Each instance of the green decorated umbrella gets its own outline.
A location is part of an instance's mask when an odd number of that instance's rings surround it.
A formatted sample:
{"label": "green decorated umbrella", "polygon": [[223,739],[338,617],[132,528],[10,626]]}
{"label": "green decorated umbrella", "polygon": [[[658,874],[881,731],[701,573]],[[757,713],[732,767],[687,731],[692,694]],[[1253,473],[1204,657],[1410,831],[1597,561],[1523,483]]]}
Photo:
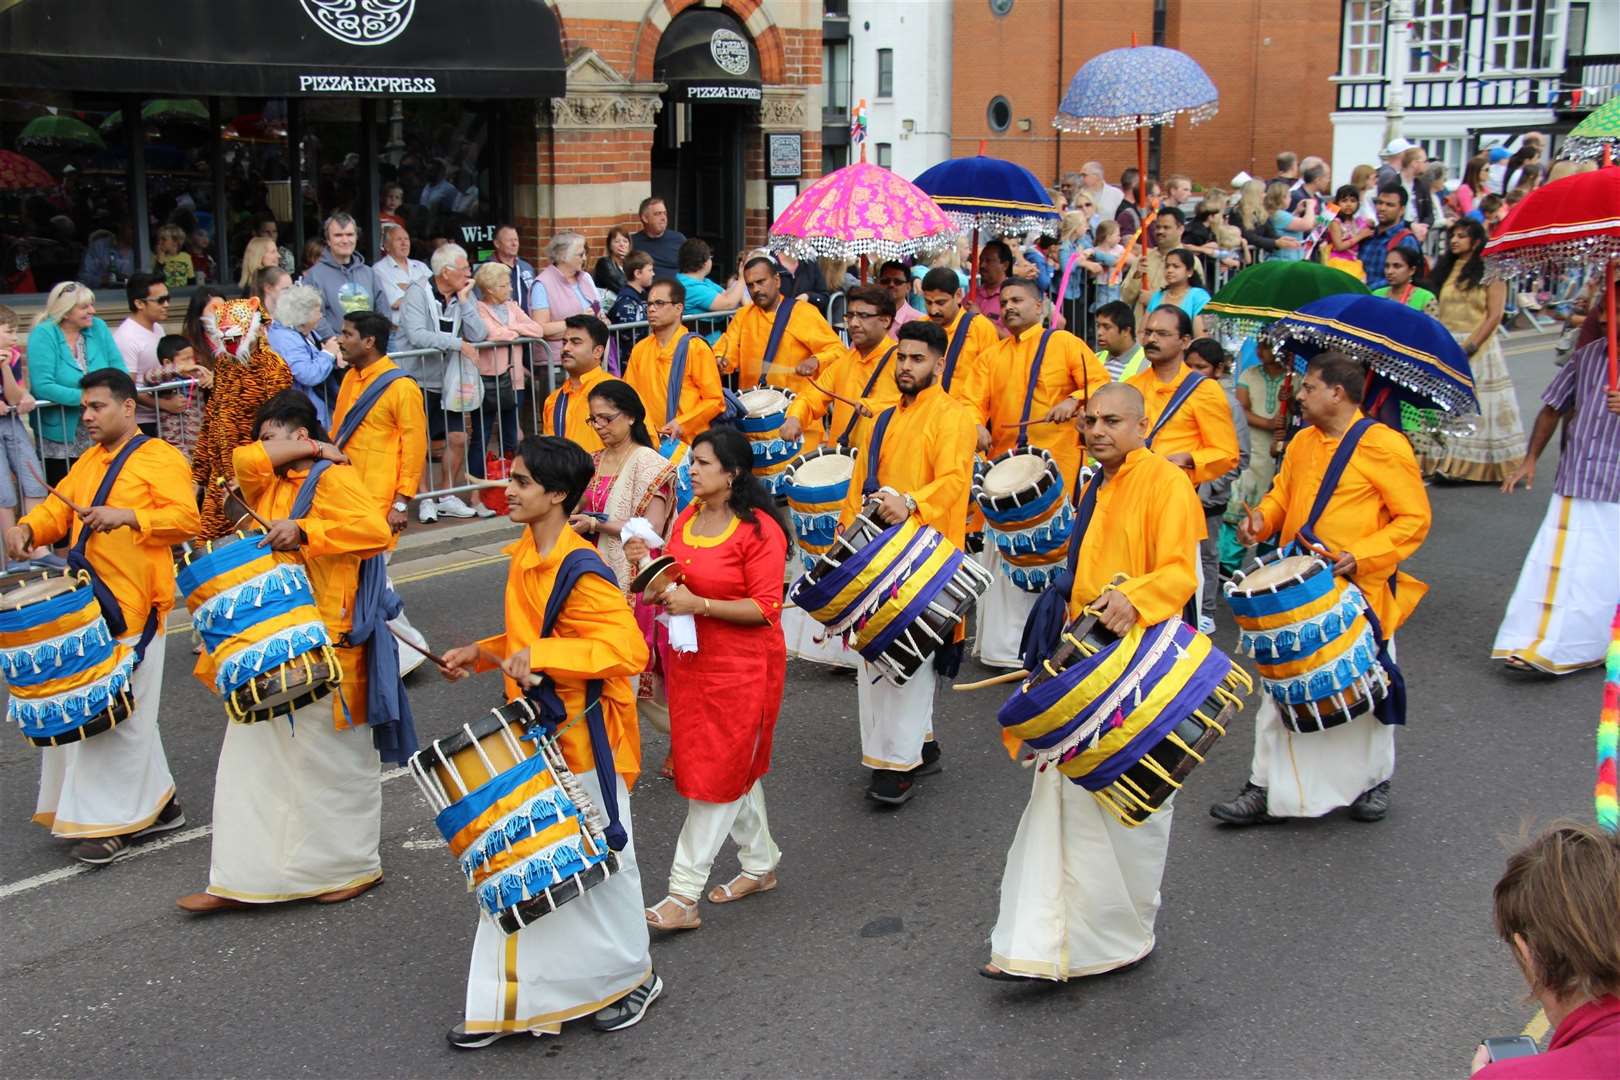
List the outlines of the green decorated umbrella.
{"label": "green decorated umbrella", "polygon": [[1597,159],[1602,156],[1605,146],[1611,147],[1620,142],[1620,93],[1591,113],[1565,137],[1559,156],[1564,159],[1577,160]]}
{"label": "green decorated umbrella", "polygon": [[1271,259],[1247,268],[1237,274],[1211,298],[1202,311],[1220,317],[1223,336],[1232,330],[1241,335],[1250,334],[1312,302],[1327,296],[1348,293],[1370,295],[1370,290],[1351,274],[1311,261]]}
{"label": "green decorated umbrella", "polygon": [[51,151],[105,149],[104,141],[95,129],[75,117],[64,114],[47,114],[35,118],[25,125],[17,139],[17,146],[24,149],[37,149]]}

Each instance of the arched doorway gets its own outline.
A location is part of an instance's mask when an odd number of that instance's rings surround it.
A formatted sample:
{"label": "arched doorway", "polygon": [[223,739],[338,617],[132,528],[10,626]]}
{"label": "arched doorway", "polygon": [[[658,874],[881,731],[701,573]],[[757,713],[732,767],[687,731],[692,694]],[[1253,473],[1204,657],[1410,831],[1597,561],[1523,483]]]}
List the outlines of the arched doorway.
{"label": "arched doorway", "polygon": [[651,189],[668,203],[672,226],[689,237],[701,237],[714,247],[714,276],[722,280],[730,274],[744,240],[744,151],[749,130],[757,130],[763,83],[758,52],[744,24],[723,10],[692,8],[676,16],[659,39],[654,62],[654,79],[668,85],[653,145]]}

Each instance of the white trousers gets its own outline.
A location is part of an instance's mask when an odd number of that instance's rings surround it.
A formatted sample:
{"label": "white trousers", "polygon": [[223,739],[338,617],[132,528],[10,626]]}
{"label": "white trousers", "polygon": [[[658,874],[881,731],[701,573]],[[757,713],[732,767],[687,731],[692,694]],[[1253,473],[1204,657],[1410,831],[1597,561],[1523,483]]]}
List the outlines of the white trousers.
{"label": "white trousers", "polygon": [[291,717],[227,727],[216,775],[209,893],[256,904],[308,898],[381,878],[379,847],[381,801],[380,761],[368,726],[335,731],[329,697],[299,708]]}
{"label": "white trousers", "polygon": [[863,661],[857,680],[858,705],[862,751],[862,765],[868,768],[907,771],[920,765],[923,744],[932,737],[932,715],[937,681],[930,658],[906,684],[897,688],[880,676],[877,668]]}
{"label": "white trousers", "polygon": [[757,780],[745,795],[729,804],[689,800],[687,814],[678,838],[669,880],[669,893],[691,899],[702,896],[712,865],[728,835],[737,844],[741,870],[759,876],[775,869],[782,855],[770,834],[762,782]]}
{"label": "white trousers", "polygon": [[1620,559],[1615,550],[1615,537],[1620,535],[1620,504],[1554,495],[1526,559],[1496,637],[1492,655],[1498,659],[1516,658],[1547,673],[1561,674],[1604,663],[1616,606],[1620,601]]}
{"label": "white trousers", "polygon": [[[624,996],[646,979],[652,968],[640,878],[634,848],[629,793],[621,780],[617,780],[620,818],[629,840],[619,853],[620,871],[512,935],[505,935],[493,920],[481,914],[473,943],[463,1021],[469,1033],[514,1032],[559,1033],[562,1022],[591,1014]],[[594,771],[577,775],[591,797],[600,804],[600,786]]]}
{"label": "white trousers", "polygon": [[1255,738],[1250,781],[1267,790],[1269,813],[1281,817],[1318,817],[1350,804],[1363,792],[1392,777],[1395,763],[1395,727],[1383,724],[1371,713],[1325,731],[1297,734],[1281,722],[1280,711],[1272,697],[1262,690],[1255,720]]}
{"label": "white trousers", "polygon": [[[56,747],[41,747],[41,777],[34,821],[50,829],[53,836],[78,839],[130,834],[150,826],[175,792],[174,781],[165,757],[158,721],[167,638],[160,629],[147,648],[143,662],[133,672],[130,685],[134,706],[130,716],[113,728],[82,741]],[[122,640],[133,648],[139,634]]]}
{"label": "white trousers", "polygon": [[1025,591],[1014,584],[998,566],[992,568],[993,582],[979,603],[981,616],[978,622],[977,646],[979,661],[987,666],[1015,670],[1022,666],[1020,648],[1025,624],[1039,594]]}
{"label": "white trousers", "polygon": [[1150,953],[1155,943],[1154,928],[1173,815],[1173,799],[1135,829],[1123,826],[1086,790],[1050,768],[1034,772],[1031,794],[1008,854],[1001,889],[999,914],[991,936],[992,964],[1014,974],[1057,980],[1101,973],[1131,963]]}

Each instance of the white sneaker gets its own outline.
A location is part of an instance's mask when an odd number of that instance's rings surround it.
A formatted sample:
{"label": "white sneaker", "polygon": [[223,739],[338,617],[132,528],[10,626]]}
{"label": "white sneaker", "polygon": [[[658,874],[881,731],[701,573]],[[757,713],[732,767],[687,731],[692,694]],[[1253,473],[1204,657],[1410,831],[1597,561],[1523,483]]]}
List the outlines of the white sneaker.
{"label": "white sneaker", "polygon": [[496,516],[496,512],[487,506],[482,499],[476,499],[470,504],[476,517],[484,519]]}
{"label": "white sneaker", "polygon": [[1198,618],[1198,632],[1206,636],[1214,635],[1216,629],[1216,624],[1212,617],[1205,615]]}
{"label": "white sneaker", "polygon": [[455,495],[446,495],[437,500],[437,513],[444,516],[462,519],[473,518],[478,516],[476,511]]}
{"label": "white sneaker", "polygon": [[438,518],[438,512],[433,500],[424,499],[418,502],[418,516],[421,523],[426,524],[435,522]]}

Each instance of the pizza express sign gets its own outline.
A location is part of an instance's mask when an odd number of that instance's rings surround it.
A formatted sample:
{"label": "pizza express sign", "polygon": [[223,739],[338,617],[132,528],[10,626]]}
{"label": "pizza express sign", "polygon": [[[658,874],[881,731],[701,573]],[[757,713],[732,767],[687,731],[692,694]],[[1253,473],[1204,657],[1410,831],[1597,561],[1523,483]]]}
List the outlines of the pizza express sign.
{"label": "pizza express sign", "polygon": [[760,103],[763,91],[757,80],[748,78],[756,67],[752,43],[744,36],[733,30],[721,27],[714,30],[708,41],[708,59],[713,64],[703,64],[701,69],[672,74],[679,85],[679,99],[691,102],[707,101],[714,102]]}

